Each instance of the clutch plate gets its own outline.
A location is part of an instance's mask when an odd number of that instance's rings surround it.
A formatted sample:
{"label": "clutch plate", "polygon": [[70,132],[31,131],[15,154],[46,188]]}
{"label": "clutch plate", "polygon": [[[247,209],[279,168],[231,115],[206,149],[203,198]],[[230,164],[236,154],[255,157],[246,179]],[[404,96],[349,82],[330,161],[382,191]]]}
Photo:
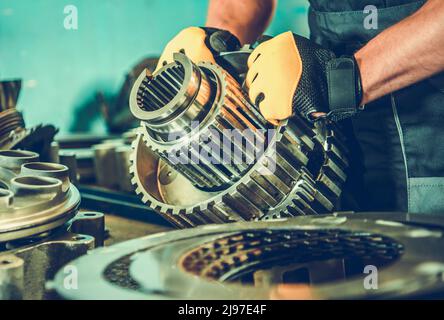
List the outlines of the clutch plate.
{"label": "clutch plate", "polygon": [[243,299],[247,300],[284,298],[293,299],[350,299],[405,298],[429,296],[444,292],[442,277],[444,271],[443,236],[444,225],[442,220],[420,221],[424,216],[389,213],[377,213],[355,214],[339,213],[332,216],[311,216],[260,222],[244,222],[227,225],[209,226],[157,234],[92,251],[90,255],[79,258],[70,264],[78,270],[78,290],[69,290],[64,287],[65,272],[59,272],[52,285],[63,298],[70,299],[216,299],[224,300]]}

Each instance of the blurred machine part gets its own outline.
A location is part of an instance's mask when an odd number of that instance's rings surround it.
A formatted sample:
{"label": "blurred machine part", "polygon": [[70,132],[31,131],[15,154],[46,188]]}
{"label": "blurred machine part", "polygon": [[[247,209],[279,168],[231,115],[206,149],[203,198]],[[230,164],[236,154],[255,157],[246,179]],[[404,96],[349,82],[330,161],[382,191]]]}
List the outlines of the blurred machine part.
{"label": "blurred machine part", "polygon": [[0,150],[11,150],[24,149],[40,153],[41,160],[46,161],[50,161],[50,145],[57,131],[52,125],[38,125],[27,129],[22,114],[16,108],[17,102],[19,97],[21,86],[21,80],[14,80],[0,82]]}
{"label": "blurred machine part", "polygon": [[104,231],[104,215],[97,213],[78,213],[80,202],[80,194],[76,187],[70,183],[68,168],[63,165],[55,163],[40,162],[38,153],[21,150],[0,151],[0,299],[41,299],[46,297],[45,283],[48,278],[53,276],[60,267],[97,246],[103,245]]}
{"label": "blurred machine part", "polygon": [[10,81],[4,81],[0,82],[0,111],[4,111],[17,108],[16,107],[16,106],[21,88],[21,80],[14,80]]}
{"label": "blurred machine part", "polygon": [[[63,286],[64,276],[63,271],[58,273],[52,285],[63,298],[68,299],[187,299],[249,300],[279,298],[296,299],[383,299],[444,297],[444,254],[441,249],[444,244],[444,219],[438,217],[392,213],[371,213],[355,214],[339,213],[334,215],[301,217],[263,222],[246,222],[227,225],[209,226],[158,234],[118,244],[111,247],[95,250],[90,255],[74,260],[73,265],[78,269],[79,290],[68,290]],[[280,288],[285,288],[285,296],[279,296]],[[373,273],[373,281],[364,280]]]}
{"label": "blurred machine part", "polygon": [[[174,62],[165,66],[152,76],[149,71],[142,72],[134,86],[130,100],[131,111],[142,123],[137,137],[133,144],[132,165],[133,182],[144,203],[177,226],[183,228],[212,223],[222,223],[326,213],[334,211],[346,176],[345,171],[348,165],[341,135],[334,124],[324,121],[309,123],[297,115],[276,127],[266,122],[255,105],[251,104],[236,79],[242,78],[239,74],[232,76],[219,65],[203,62],[196,65],[183,54],[175,54]],[[243,48],[238,54],[239,59],[235,59],[236,53],[228,54],[229,61],[238,64],[245,59],[247,51]],[[229,65],[228,70],[244,70],[241,66]]]}
{"label": "blurred machine part", "polygon": [[92,135],[78,134],[59,137],[51,146],[51,161],[64,165],[69,168],[71,182],[78,188],[82,197],[82,208],[89,210],[110,213],[132,219],[165,226],[170,224],[161,217],[157,215],[149,208],[140,202],[139,198],[135,193],[131,181],[132,177],[129,171],[130,162],[129,158],[132,152],[131,144],[137,135],[133,130],[117,135]]}
{"label": "blurred machine part", "polygon": [[57,161],[65,165],[70,168],[72,179],[76,184],[93,186],[128,193],[133,192],[129,170],[130,163],[129,158],[132,151],[131,144],[137,134],[131,130],[120,135],[103,136],[89,135],[71,135],[65,138],[60,138],[52,144],[51,148],[53,161]]}
{"label": "blurred machine part", "polygon": [[56,298],[46,287],[47,281],[53,278],[57,271],[62,270],[69,275],[69,268],[60,269],[66,264],[100,245],[96,239],[103,239],[105,235],[104,224],[104,215],[100,213],[90,213],[84,212],[76,215],[65,224],[48,232],[18,240],[0,243],[0,300],[12,299],[37,300]]}

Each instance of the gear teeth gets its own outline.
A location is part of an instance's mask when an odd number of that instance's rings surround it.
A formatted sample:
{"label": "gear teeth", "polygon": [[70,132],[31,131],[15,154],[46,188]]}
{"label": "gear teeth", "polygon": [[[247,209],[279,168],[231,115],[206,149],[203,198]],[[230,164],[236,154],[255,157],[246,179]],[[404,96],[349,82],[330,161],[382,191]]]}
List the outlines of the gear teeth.
{"label": "gear teeth", "polygon": [[135,190],[136,194],[138,195],[142,195],[143,193],[140,187],[137,187]]}

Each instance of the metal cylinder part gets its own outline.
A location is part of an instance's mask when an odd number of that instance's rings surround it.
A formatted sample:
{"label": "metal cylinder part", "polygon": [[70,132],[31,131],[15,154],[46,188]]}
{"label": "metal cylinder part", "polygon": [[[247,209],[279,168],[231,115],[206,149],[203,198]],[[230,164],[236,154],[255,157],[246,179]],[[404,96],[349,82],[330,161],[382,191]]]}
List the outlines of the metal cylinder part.
{"label": "metal cylinder part", "polygon": [[69,173],[70,181],[75,185],[78,181],[78,171],[77,173],[78,167],[76,155],[75,153],[68,151],[62,151],[64,150],[60,151],[59,156],[60,164],[62,164],[69,168]]}
{"label": "metal cylinder part", "polygon": [[31,196],[56,194],[62,191],[62,183],[60,180],[52,178],[35,176],[20,176],[12,179],[10,184],[12,193],[17,196]]}
{"label": "metal cylinder part", "polygon": [[104,143],[97,145],[93,146],[94,154],[94,166],[96,179],[96,183],[101,186],[108,188],[116,188],[119,184],[117,175],[116,170],[116,159],[115,154],[116,148],[116,144],[112,143]]}
{"label": "metal cylinder part", "polygon": [[131,146],[126,146],[126,145],[117,148],[115,152],[116,162],[116,170],[118,178],[118,182],[119,190],[127,192],[133,192],[134,188],[131,182],[131,175],[129,171],[130,164],[130,158],[132,151]]}
{"label": "metal cylinder part", "polygon": [[21,170],[21,175],[27,176],[28,175],[36,175],[44,177],[54,178],[59,179],[62,183],[63,189],[65,190],[69,189],[70,185],[69,173],[69,169],[67,166],[55,163],[34,162],[32,163],[27,163],[22,165]]}
{"label": "metal cylinder part", "polygon": [[93,212],[81,212],[75,217],[71,223],[70,231],[79,234],[88,235],[94,238],[95,243],[95,247],[101,247],[104,245],[105,237],[105,216],[103,213]]}
{"label": "metal cylinder part", "polygon": [[11,255],[0,255],[0,300],[21,300],[24,295],[24,261],[18,257]]}
{"label": "metal cylinder part", "polygon": [[60,150],[60,145],[57,141],[53,141],[51,144],[50,148],[49,161],[53,163],[60,163],[60,158],[59,154]]}
{"label": "metal cylinder part", "polygon": [[18,150],[9,150],[5,151],[0,151],[0,167],[5,168],[3,169],[8,169],[14,172],[19,172],[23,164],[29,163],[31,162],[35,162],[39,160],[39,155],[34,152]]}

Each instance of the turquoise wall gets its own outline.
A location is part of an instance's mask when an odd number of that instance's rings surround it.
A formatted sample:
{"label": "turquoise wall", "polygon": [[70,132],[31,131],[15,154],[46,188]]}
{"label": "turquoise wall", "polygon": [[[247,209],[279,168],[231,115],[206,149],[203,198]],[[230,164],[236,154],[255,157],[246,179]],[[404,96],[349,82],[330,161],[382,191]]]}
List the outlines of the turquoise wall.
{"label": "turquoise wall", "polygon": [[[28,126],[40,123],[53,123],[65,133],[73,127],[74,113],[88,101],[92,101],[96,92],[100,90],[107,94],[111,94],[118,90],[123,81],[124,74],[140,59],[148,55],[159,55],[167,41],[181,29],[187,26],[204,24],[207,7],[207,0],[68,0],[0,0],[0,79],[22,78],[24,82],[19,108],[23,111]],[[303,34],[308,35],[306,18],[307,0],[280,0],[275,18],[268,32],[273,35],[291,29]],[[71,4],[78,8],[79,30],[66,30],[63,25],[65,16],[63,12],[65,6]],[[98,116],[91,130],[99,133],[106,129]]]}

